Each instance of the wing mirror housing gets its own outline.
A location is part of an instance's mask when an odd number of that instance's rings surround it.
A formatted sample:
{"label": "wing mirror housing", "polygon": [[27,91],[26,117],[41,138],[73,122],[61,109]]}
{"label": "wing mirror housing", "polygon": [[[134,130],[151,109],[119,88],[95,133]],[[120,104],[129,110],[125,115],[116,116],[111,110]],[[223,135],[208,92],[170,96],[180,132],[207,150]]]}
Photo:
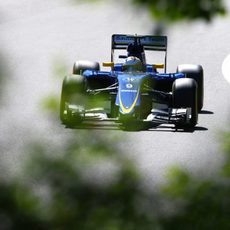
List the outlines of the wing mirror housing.
{"label": "wing mirror housing", "polygon": [[114,62],[104,62],[102,63],[103,67],[111,67],[113,70],[114,66]]}

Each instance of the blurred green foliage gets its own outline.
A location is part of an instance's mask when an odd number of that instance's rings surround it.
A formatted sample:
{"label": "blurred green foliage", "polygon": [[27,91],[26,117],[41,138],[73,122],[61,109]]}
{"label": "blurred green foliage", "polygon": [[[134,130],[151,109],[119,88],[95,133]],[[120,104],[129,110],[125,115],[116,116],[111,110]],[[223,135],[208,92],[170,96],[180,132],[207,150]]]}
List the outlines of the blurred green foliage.
{"label": "blurred green foliage", "polygon": [[[61,92],[50,92],[50,93],[42,98],[40,102],[41,108],[42,111],[46,111],[57,117],[59,113],[60,101],[60,94]],[[52,84],[57,84],[57,80],[59,81],[60,91],[61,91],[61,88],[63,77],[64,76],[69,72],[66,64],[65,65],[65,60],[59,55],[58,55],[54,58],[53,58],[50,69],[51,69],[52,78],[51,79],[55,82]]]}
{"label": "blurred green foliage", "polygon": [[[116,146],[110,143],[114,143],[114,136],[102,136],[95,132],[85,132],[79,134],[75,131],[69,140],[63,144],[63,148],[58,151],[42,142],[30,143],[25,149],[31,157],[26,163],[22,174],[10,181],[0,181],[0,230],[23,229],[50,229],[113,230],[184,229],[230,229],[229,217],[230,213],[230,188],[229,184],[230,168],[230,134],[225,134],[224,149],[226,156],[226,160],[220,174],[212,180],[197,178],[178,168],[172,168],[169,173],[168,184],[162,188],[160,194],[156,194],[145,191],[141,186],[142,180],[132,163],[121,154]],[[219,0],[132,0],[133,4],[149,11],[153,17],[160,21],[173,22],[181,20],[190,20],[199,19],[210,21],[214,16],[225,12],[223,2]],[[174,204],[175,212],[159,216],[157,203],[159,196]],[[44,100],[44,107],[56,113],[59,102],[56,96],[51,96]],[[110,165],[106,171],[100,174],[101,164],[105,166],[109,161]],[[56,75],[65,72],[64,67],[54,69]]]}
{"label": "blurred green foliage", "polygon": [[51,94],[42,99],[41,104],[42,109],[46,110],[44,111],[49,111],[54,113],[58,113],[60,104],[58,100],[58,96],[54,94],[52,96]]}
{"label": "blurred green foliage", "polygon": [[222,175],[227,177],[230,178],[230,132],[227,132],[223,134],[222,137],[224,141],[222,142],[224,142],[223,147],[223,152],[225,153],[225,157],[226,157],[222,171]]}
{"label": "blurred green foliage", "polygon": [[[145,11],[149,12],[153,19],[158,21],[157,22],[171,23],[185,20],[187,21],[202,20],[208,22],[212,21],[213,18],[218,15],[224,15],[226,12],[225,5],[223,0],[125,0],[131,4],[129,5],[137,8],[145,10]],[[95,4],[96,0],[87,0]],[[81,0],[74,0],[77,2],[81,2]]]}
{"label": "blurred green foliage", "polygon": [[[187,172],[175,167],[169,170],[167,185],[162,186],[159,194],[147,191],[141,186],[142,179],[138,174],[133,164],[114,148],[107,144],[111,136],[105,138],[101,135],[90,134],[86,131],[89,135],[88,139],[95,138],[91,145],[87,140],[83,141],[86,136],[76,139],[70,139],[61,153],[54,152],[42,143],[30,143],[27,149],[31,156],[27,162],[22,175],[9,182],[0,183],[0,229],[78,229],[87,230],[102,229],[107,230],[172,229],[230,229],[229,219],[230,211],[230,181],[229,175],[218,175],[214,178],[210,179],[199,178],[191,175]],[[174,210],[172,213],[163,213],[159,215],[159,207],[158,200],[164,200],[172,205]],[[109,171],[100,172],[101,165],[105,166],[109,162]],[[225,161],[224,168],[229,166],[229,161]],[[229,156],[230,150],[229,146],[225,150]],[[89,147],[85,149],[87,142]],[[227,139],[229,144],[229,133]]]}
{"label": "blurred green foliage", "polygon": [[39,213],[37,209],[37,200],[28,187],[20,181],[12,181],[8,182],[0,182],[0,230],[23,229],[46,229],[39,225],[41,221],[39,218]]}
{"label": "blurred green foliage", "polygon": [[[31,157],[26,164],[25,171],[17,178],[9,183],[0,185],[1,192],[0,199],[0,209],[1,229],[98,229],[107,230],[125,229],[129,230],[138,229],[151,229],[157,225],[153,213],[148,213],[143,206],[139,205],[140,201],[146,195],[140,186],[140,178],[131,163],[107,144],[109,137],[105,139],[98,135],[94,137],[94,141],[91,146],[87,140],[80,144],[82,141],[69,141],[63,154],[54,154],[45,146],[38,143],[31,144],[27,149],[31,155]],[[107,172],[102,176],[96,174],[101,164],[105,165],[109,161],[114,164],[115,170]],[[84,146],[87,142],[91,149],[85,150]],[[96,171],[89,171],[96,166]],[[107,175],[111,176],[106,180]]]}
{"label": "blurred green foliage", "polygon": [[223,148],[225,155],[225,160],[221,169],[216,177],[209,179],[199,178],[191,175],[184,171],[177,168],[173,168],[169,172],[169,183],[162,189],[162,193],[167,197],[174,201],[176,205],[180,205],[180,210],[173,216],[161,219],[163,229],[230,229],[230,223],[229,219],[230,215],[230,147],[230,132],[226,132],[222,137]]}
{"label": "blurred green foliage", "polygon": [[137,4],[137,6],[142,7],[150,12],[152,16],[160,21],[165,21],[169,23],[178,21],[185,20],[193,21],[199,19],[210,22],[216,15],[223,15],[225,12],[224,2],[221,0],[132,0],[133,3]]}

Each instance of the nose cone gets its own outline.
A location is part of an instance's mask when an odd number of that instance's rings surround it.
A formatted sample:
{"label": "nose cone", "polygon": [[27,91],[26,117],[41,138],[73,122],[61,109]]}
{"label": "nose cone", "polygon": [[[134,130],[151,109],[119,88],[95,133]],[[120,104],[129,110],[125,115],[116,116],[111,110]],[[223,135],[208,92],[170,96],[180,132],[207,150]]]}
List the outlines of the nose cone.
{"label": "nose cone", "polygon": [[138,75],[136,76],[129,74],[122,74],[118,76],[119,85],[117,97],[116,104],[119,108],[120,114],[125,115],[131,115],[134,113],[135,107],[139,106],[140,104],[140,88],[142,79],[142,75]]}
{"label": "nose cone", "polygon": [[139,90],[140,89],[126,89],[124,90],[120,90],[118,97],[119,97],[120,112],[123,114],[129,114],[133,112],[134,111],[134,107],[140,104],[139,101],[140,101]]}

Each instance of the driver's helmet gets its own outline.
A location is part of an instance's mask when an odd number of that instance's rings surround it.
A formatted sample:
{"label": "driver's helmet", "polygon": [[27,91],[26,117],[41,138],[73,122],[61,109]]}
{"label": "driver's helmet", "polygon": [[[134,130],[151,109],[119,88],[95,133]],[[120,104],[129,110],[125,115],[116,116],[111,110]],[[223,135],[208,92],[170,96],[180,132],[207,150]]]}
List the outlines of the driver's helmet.
{"label": "driver's helmet", "polygon": [[133,56],[137,57],[138,58],[142,61],[143,57],[142,58],[144,51],[143,45],[139,44],[141,43],[133,42],[135,43],[130,43],[127,48],[128,57]]}
{"label": "driver's helmet", "polygon": [[128,57],[123,65],[123,70],[126,71],[142,71],[143,69],[143,65],[140,59],[136,57],[132,56],[131,56],[129,57]]}

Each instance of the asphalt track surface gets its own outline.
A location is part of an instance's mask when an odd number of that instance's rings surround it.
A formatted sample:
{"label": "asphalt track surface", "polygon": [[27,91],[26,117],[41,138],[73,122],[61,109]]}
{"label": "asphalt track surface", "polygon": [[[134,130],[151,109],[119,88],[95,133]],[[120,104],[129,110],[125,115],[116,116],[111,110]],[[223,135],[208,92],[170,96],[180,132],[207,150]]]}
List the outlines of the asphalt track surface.
{"label": "asphalt track surface", "polygon": [[[31,139],[40,139],[49,145],[61,146],[64,137],[72,134],[72,130],[66,129],[58,123],[50,123],[49,117],[40,111],[40,102],[42,97],[48,95],[52,92],[59,97],[61,84],[61,79],[54,77],[54,66],[71,70],[73,62],[80,59],[95,60],[100,62],[110,60],[110,38],[112,33],[150,34],[153,27],[148,15],[111,1],[104,3],[90,5],[82,3],[76,6],[73,1],[51,0],[46,3],[39,0],[26,0],[16,1],[10,0],[0,3],[0,34],[1,54],[5,60],[6,75],[4,91],[2,91],[0,129],[1,161],[4,166],[8,165],[9,173],[16,172],[24,156],[22,152],[24,147]],[[184,23],[169,27],[166,32],[169,38],[168,47],[168,72],[175,72],[177,64],[188,63],[201,64],[205,72],[205,98],[203,111],[199,116],[199,122],[194,132],[177,132],[170,126],[163,126],[157,129],[135,132],[120,131],[112,127],[97,128],[91,131],[105,136],[110,133],[125,134],[125,141],[119,141],[119,146],[128,156],[136,161],[138,167],[144,175],[146,184],[162,182],[167,168],[172,165],[177,165],[189,170],[194,174],[205,176],[214,176],[222,162],[223,158],[219,150],[220,146],[219,132],[229,128],[230,120],[230,86],[223,77],[221,71],[221,66],[224,59],[230,52],[230,16],[223,18],[216,18],[212,24],[196,22],[192,24]]]}

